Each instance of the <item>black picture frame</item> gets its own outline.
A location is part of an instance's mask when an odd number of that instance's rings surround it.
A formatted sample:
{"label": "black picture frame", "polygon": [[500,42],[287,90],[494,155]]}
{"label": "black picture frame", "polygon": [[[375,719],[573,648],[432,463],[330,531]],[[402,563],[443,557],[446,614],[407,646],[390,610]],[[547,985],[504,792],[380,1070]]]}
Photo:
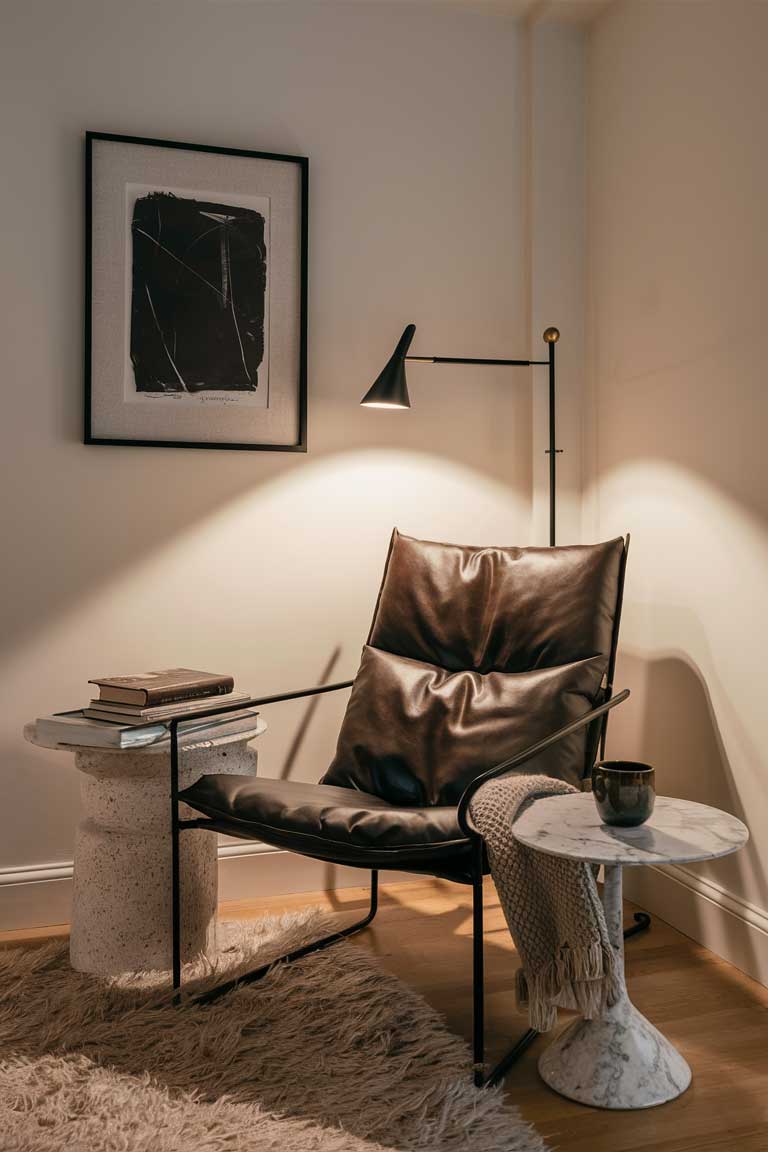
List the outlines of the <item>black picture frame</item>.
{"label": "black picture frame", "polygon": [[[231,148],[93,131],[86,131],[85,136],[85,288],[84,335],[84,445],[96,445],[249,451],[307,452],[307,400],[308,218],[309,162],[308,157],[236,148]],[[93,237],[94,215],[93,190],[93,163],[94,145],[99,141],[233,157],[296,165],[298,170],[300,204],[298,208],[299,241],[298,252],[300,267],[298,271],[298,369],[296,383],[297,415],[297,434],[292,442],[283,443],[135,438],[96,434],[94,430],[93,403],[95,386],[93,376],[93,322],[94,254]]]}

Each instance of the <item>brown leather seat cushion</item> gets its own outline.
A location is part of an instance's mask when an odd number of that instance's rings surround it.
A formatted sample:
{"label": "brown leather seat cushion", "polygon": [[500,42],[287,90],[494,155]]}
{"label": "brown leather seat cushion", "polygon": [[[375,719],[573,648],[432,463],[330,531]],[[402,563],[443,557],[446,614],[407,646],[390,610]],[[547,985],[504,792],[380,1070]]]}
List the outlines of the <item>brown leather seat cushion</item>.
{"label": "brown leather seat cushion", "polygon": [[[601,655],[559,667],[520,673],[451,671],[366,646],[338,739],[336,755],[321,783],[359,789],[400,805],[455,805],[471,779],[589,711],[599,689],[606,662]],[[582,729],[527,764],[523,771],[557,777],[578,786],[584,772],[586,731]]]}
{"label": "brown leather seat cushion", "polygon": [[180,794],[180,799],[211,818],[211,829],[248,839],[256,839],[325,859],[359,864],[366,867],[384,866],[403,867],[433,860],[467,855],[469,844],[458,824],[455,807],[404,808],[354,789],[239,775],[206,775]]}

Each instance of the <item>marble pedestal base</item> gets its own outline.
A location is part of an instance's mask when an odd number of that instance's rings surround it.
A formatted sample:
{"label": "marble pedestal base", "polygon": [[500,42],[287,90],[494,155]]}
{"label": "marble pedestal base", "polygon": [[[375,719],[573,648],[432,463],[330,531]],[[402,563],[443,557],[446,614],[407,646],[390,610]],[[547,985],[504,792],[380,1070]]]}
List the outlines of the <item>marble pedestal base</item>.
{"label": "marble pedestal base", "polygon": [[[167,743],[123,751],[52,745],[75,754],[75,767],[81,771],[81,808],[75,843],[70,958],[75,970],[108,976],[142,969],[170,969],[172,961],[171,905],[170,754]],[[215,918],[218,891],[217,837],[207,831],[185,831],[180,844],[182,912],[182,960],[215,951]],[[181,738],[180,789],[189,786],[205,773],[256,774],[257,754],[247,744],[266,727],[254,717],[252,730],[208,740]],[[180,805],[181,818],[197,818],[200,814]],[[29,740],[38,744],[33,724],[24,733]]]}
{"label": "marble pedestal base", "polygon": [[691,1070],[683,1058],[670,1043],[629,1001],[623,977],[622,865],[606,866],[603,900],[609,934],[622,974],[622,996],[600,1019],[591,1020],[579,1019],[565,1029],[540,1057],[538,1068],[542,1079],[553,1089],[565,1097],[587,1105],[608,1109],[640,1109],[662,1104],[679,1096],[691,1083]]}
{"label": "marble pedestal base", "polygon": [[691,1083],[691,1070],[683,1058],[658,1030],[625,998],[599,1020],[577,1020],[563,1031],[541,1056],[538,1067],[542,1079],[553,1089],[565,1097],[587,1105],[608,1109],[638,1109],[662,1104],[679,1096]]}

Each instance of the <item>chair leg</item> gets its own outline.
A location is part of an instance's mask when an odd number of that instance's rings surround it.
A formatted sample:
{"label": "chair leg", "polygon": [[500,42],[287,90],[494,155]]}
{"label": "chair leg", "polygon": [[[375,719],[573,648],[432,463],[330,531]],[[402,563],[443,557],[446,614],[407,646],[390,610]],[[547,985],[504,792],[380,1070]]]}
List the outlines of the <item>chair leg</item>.
{"label": "chair leg", "polygon": [[651,926],[651,916],[645,912],[635,912],[633,918],[635,922],[631,927],[624,929],[623,936],[625,941],[642,932],[649,930]]}
{"label": "chair leg", "polygon": [[[500,1082],[510,1069],[541,1035],[538,1031],[531,1027],[519,1039],[516,1044],[496,1065],[485,1079],[478,1081],[477,1072],[473,1082],[480,1087],[490,1087]],[[624,939],[629,940],[640,932],[646,932],[651,926],[651,919],[646,912],[635,912],[633,925],[624,931]]]}
{"label": "chair leg", "polygon": [[540,1034],[536,1029],[528,1028],[512,1048],[506,1053],[489,1074],[484,1083],[483,1087],[490,1087],[500,1082],[512,1066],[518,1061]]}
{"label": "chair leg", "polygon": [[484,950],[483,927],[483,840],[478,836],[474,845],[473,864],[473,1074],[475,1087],[481,1087],[485,1084],[484,1069]]}
{"label": "chair leg", "polygon": [[181,970],[181,918],[180,895],[180,847],[179,838],[180,834],[177,797],[173,794],[172,799],[171,828],[172,865],[172,976],[174,993],[173,1004],[180,1004]]}
{"label": "chair leg", "polygon": [[484,950],[483,927],[483,841],[478,837],[474,846],[473,865],[473,1079],[476,1087],[489,1087],[497,1083],[537,1037],[540,1033],[530,1028],[486,1077],[485,1072],[484,1033]]}
{"label": "chair leg", "polygon": [[378,871],[374,869],[371,873],[370,906],[364,918],[325,937],[296,949],[252,971],[240,975],[219,985],[207,992],[191,999],[194,1005],[208,1005],[239,986],[260,980],[277,964],[293,961],[322,950],[337,942],[354,934],[368,926],[374,919],[378,906]]}

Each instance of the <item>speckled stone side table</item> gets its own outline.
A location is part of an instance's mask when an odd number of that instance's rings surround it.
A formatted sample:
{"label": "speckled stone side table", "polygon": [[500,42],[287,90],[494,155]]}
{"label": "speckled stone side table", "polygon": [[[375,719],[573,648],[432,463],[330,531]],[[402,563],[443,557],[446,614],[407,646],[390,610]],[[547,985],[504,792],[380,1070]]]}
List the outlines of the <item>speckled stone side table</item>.
{"label": "speckled stone side table", "polygon": [[[46,743],[38,738],[34,723],[24,728],[25,739],[41,746],[74,753],[75,766],[81,773],[81,809],[75,844],[73,905],[70,944],[70,961],[76,970],[107,976],[142,969],[168,969],[171,965],[170,751],[168,742],[125,751]],[[217,837],[203,831],[187,832],[181,844],[181,883],[183,896],[182,959],[214,952],[217,897]],[[266,723],[254,717],[252,729],[208,739],[191,733],[182,740],[180,787],[189,786],[205,773],[256,774],[256,753],[248,743],[266,729]]]}
{"label": "speckled stone side table", "polygon": [[619,1001],[598,1020],[575,1020],[545,1049],[538,1063],[541,1078],[559,1094],[584,1104],[610,1109],[640,1109],[660,1104],[679,1096],[690,1084],[692,1070],[666,1038],[630,1003],[623,975],[622,867],[699,861],[727,855],[745,845],[749,830],[734,816],[704,805],[667,797],[658,797],[652,818],[640,827],[622,828],[602,825],[591,793],[540,798],[529,805],[513,823],[514,838],[531,848],[560,857],[604,865],[605,879],[602,898],[610,938],[622,971],[622,991]]}

